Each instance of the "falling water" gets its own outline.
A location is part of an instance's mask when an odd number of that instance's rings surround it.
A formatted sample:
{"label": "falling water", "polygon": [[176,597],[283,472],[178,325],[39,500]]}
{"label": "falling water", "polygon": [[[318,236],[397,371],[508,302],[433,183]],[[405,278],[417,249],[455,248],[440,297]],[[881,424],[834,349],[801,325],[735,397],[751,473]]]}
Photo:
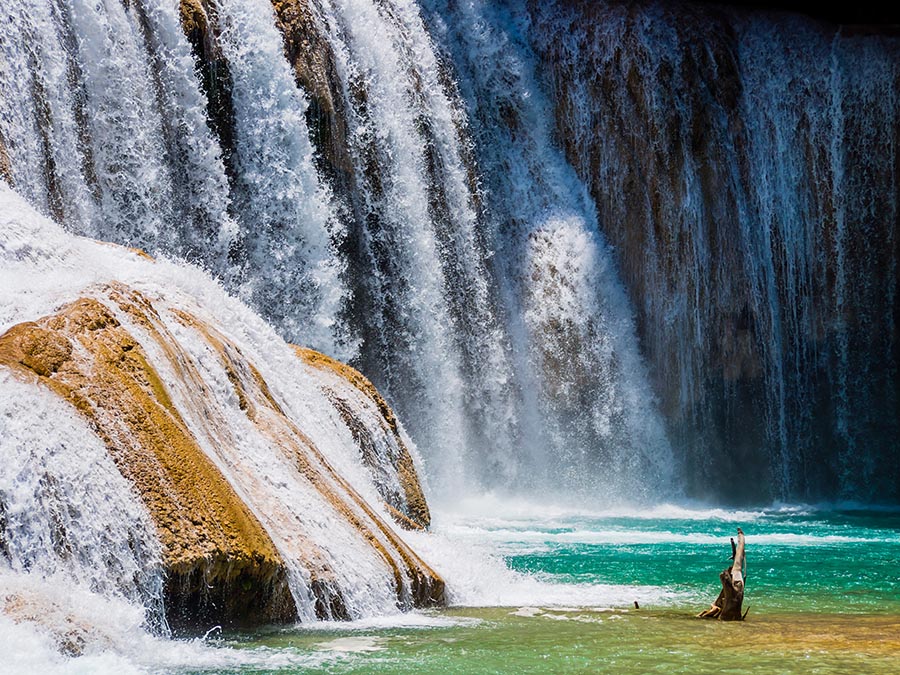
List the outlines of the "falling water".
{"label": "falling water", "polygon": [[[0,211],[4,236],[0,249],[0,330],[39,316],[78,297],[94,297],[106,304],[144,352],[164,385],[173,413],[270,537],[287,569],[289,586],[300,620],[314,620],[323,612],[316,600],[329,593],[340,599],[341,617],[358,618],[394,612],[410,605],[411,580],[387,558],[399,546],[398,560],[419,560],[405,546],[381,506],[383,499],[375,484],[388,465],[363,466],[355,436],[362,424],[383,457],[397,452],[394,439],[368,411],[369,402],[352,387],[343,394],[344,410],[363,412],[352,432],[323,382],[262,320],[195,267],[147,260],[120,248],[73,237],[33,211],[27,203],[0,184]],[[17,574],[73,579],[86,593],[147,608],[146,626],[164,631],[161,535],[112,456],[139,456],[149,451],[121,437],[109,451],[96,428],[109,424],[124,434],[128,417],[113,405],[91,411],[92,427],[83,422],[74,407],[33,382],[21,382],[5,367],[0,374],[0,448],[5,456],[0,481],[0,577],[8,567]],[[137,287],[153,303],[151,311],[137,317],[125,309],[109,282]],[[175,519],[187,528],[193,516],[176,508]],[[235,393],[235,379],[245,378],[240,396]],[[315,591],[312,576],[318,573],[323,587]],[[228,373],[226,355],[239,359]],[[255,384],[250,372],[258,373],[263,385]],[[33,302],[33,291],[39,290],[42,302]],[[72,359],[86,349],[79,344]]]}
{"label": "falling water", "polygon": [[269,319],[286,338],[352,361],[382,389],[422,449],[437,494],[482,489],[571,491],[604,499],[642,499],[683,478],[693,494],[720,494],[738,469],[751,479],[735,498],[895,495],[896,345],[897,97],[896,39],[847,33],[803,19],[772,19],[709,8],[616,4],[328,0],[307,3],[248,0],[187,3],[206,18],[185,37],[175,0],[14,2],[5,3],[0,41],[0,134],[12,184],[37,207],[70,230],[197,261]]}
{"label": "falling water", "polygon": [[898,152],[898,39],[857,28],[842,29],[791,16],[744,15],[733,11],[656,3],[571,8],[550,2],[539,11],[532,32],[555,95],[558,127],[567,155],[590,188],[638,313],[638,327],[675,444],[694,493],[722,493],[722,477],[743,475],[745,488],[729,484],[733,496],[889,499],[897,498],[897,240]]}
{"label": "falling water", "polygon": [[[9,596],[24,584],[38,589],[49,583],[64,586],[72,584],[84,591],[139,604],[146,609],[145,624],[161,630],[165,623],[162,601],[163,575],[160,550],[150,518],[100,442],[86,424],[72,415],[69,406],[48,392],[18,382],[5,371],[0,376],[4,395],[0,399],[0,449],[5,460],[0,471],[0,595]],[[35,597],[18,598],[24,604],[41,602],[39,591]]]}
{"label": "falling water", "polygon": [[[425,453],[439,494],[481,489],[579,489],[608,499],[639,498],[671,472],[672,462],[635,342],[627,301],[585,191],[552,142],[552,108],[538,91],[534,60],[523,40],[507,38],[508,19],[477,4],[467,8],[429,7],[425,18],[416,3],[329,0],[296,9],[310,14],[303,40],[317,32],[329,64],[317,78],[327,83],[343,132],[343,174],[323,169],[328,163],[307,91],[294,85],[301,68],[287,59],[277,27],[289,30],[291,5],[274,11],[266,0],[226,0],[209,10],[205,40],[213,42],[220,87],[227,87],[228,114],[213,109],[209,82],[199,80],[204,64],[180,31],[173,1],[55,3],[32,12],[32,3],[21,0],[11,8],[2,50],[8,70],[21,66],[30,76],[0,114],[0,135],[8,147],[14,180],[38,206],[76,232],[199,260],[278,326],[284,336],[353,360],[385,392]],[[486,108],[475,110],[475,97],[502,102],[505,117],[498,119]],[[425,22],[442,23],[442,14],[463,33],[438,29],[438,49]],[[480,22],[486,30],[464,40],[466,21]],[[496,57],[503,66],[495,72],[485,66]],[[75,215],[53,205],[79,206]]]}
{"label": "falling water", "polygon": [[333,249],[342,235],[332,213],[329,194],[315,173],[305,120],[306,98],[293,84],[270,7],[261,1],[220,3],[221,45],[230,60],[234,100],[236,186],[231,190],[219,141],[210,130],[205,97],[175,3],[158,0],[131,3],[17,0],[4,6],[4,29],[0,38],[3,97],[0,130],[11,165],[11,181],[41,209],[77,233],[188,258],[204,265],[280,323],[287,336],[348,357],[354,347],[334,323],[344,294]]}
{"label": "falling water", "polygon": [[[402,426],[387,435],[378,404],[357,400],[358,422],[372,438],[370,467],[335,398],[360,395],[303,364],[285,340],[320,349],[360,368],[383,392],[424,457],[429,499],[451,501],[489,491],[478,511],[513,495],[591,504],[644,502],[686,495],[740,500],[846,498],[895,502],[900,496],[899,339],[900,39],[863,28],[838,28],[806,19],[662,2],[482,2],[478,0],[4,0],[0,12],[0,329],[52,314],[81,294],[114,305],[108,285],[116,281],[148,299],[154,319],[111,308],[159,373],[175,411],[202,453],[255,518],[281,558],[299,619],[370,617],[408,608],[415,581],[408,541],[444,565],[461,601],[502,602],[509,571],[473,565],[440,536],[401,533],[390,523],[384,494],[398,495],[397,439],[415,449]],[[28,637],[26,624],[68,646],[70,626],[94,628],[123,648],[167,632],[162,541],[143,503],[96,434],[66,402],[0,371],[0,557],[0,633]],[[147,249],[159,262],[75,234]],[[203,19],[185,33],[188,9]]]}
{"label": "falling water", "polygon": [[522,449],[527,459],[518,462],[520,472],[537,472],[543,483],[605,491],[614,488],[621,495],[639,497],[667,482],[673,463],[637,349],[628,303],[583,187],[552,140],[552,108],[542,94],[536,76],[536,63],[511,13],[486,2],[428,3],[436,34],[456,68],[459,88],[466,104],[480,168],[484,176],[485,230],[494,255],[492,266],[503,303],[523,395],[517,417],[528,432]]}
{"label": "falling water", "polygon": [[437,61],[417,8],[410,2],[382,3],[351,1],[322,2],[322,18],[340,78],[350,132],[348,142],[357,181],[352,205],[356,221],[358,309],[365,339],[360,364],[395,402],[422,447],[427,448],[436,472],[458,490],[462,461],[475,462],[489,444],[508,457],[515,434],[508,346],[500,322],[485,263],[487,253],[463,155],[461,113],[443,85],[446,75]]}

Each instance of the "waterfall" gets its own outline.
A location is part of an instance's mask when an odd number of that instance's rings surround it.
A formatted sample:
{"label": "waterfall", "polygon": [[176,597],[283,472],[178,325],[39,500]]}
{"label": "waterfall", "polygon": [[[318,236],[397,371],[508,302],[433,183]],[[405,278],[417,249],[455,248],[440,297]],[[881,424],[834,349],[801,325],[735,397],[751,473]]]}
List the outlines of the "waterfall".
{"label": "waterfall", "polygon": [[590,8],[548,3],[537,12],[530,33],[547,69],[547,85],[555,94],[557,127],[568,157],[590,189],[636,309],[639,331],[675,445],[693,493],[721,493],[721,476],[745,476],[746,497],[896,499],[898,238],[898,39],[864,28],[841,29],[803,18],[658,3],[598,5]]}
{"label": "waterfall", "polygon": [[538,484],[561,483],[593,492],[614,489],[627,496],[640,498],[668,483],[673,463],[636,344],[629,305],[585,190],[552,140],[552,106],[542,95],[536,75],[537,64],[513,14],[483,2],[457,3],[427,3],[447,59],[453,62],[468,112],[480,171],[484,174],[484,225],[493,255],[492,266],[503,304],[523,396],[517,416],[527,431],[523,449],[527,459],[518,461],[520,473],[538,473]]}
{"label": "waterfall", "polygon": [[[8,71],[21,66],[30,76],[0,114],[0,132],[10,157],[12,180],[37,206],[75,232],[198,261],[273,322],[286,337],[356,363],[392,401],[424,454],[438,495],[486,489],[580,491],[609,500],[639,498],[669,484],[673,464],[636,343],[627,299],[583,186],[552,141],[552,105],[539,92],[534,60],[522,37],[508,38],[508,18],[476,3],[458,8],[363,0],[271,4],[265,0],[225,0],[209,5],[193,3],[204,27],[184,37],[173,2],[162,0],[99,3],[55,2],[32,11],[32,3],[21,0],[8,11],[3,53]],[[469,39],[463,26],[471,20],[486,28]],[[501,120],[475,98],[503,105]],[[496,73],[484,67],[494,57],[503,65]],[[302,62],[303,51],[312,40],[317,48]]]}
{"label": "waterfall", "polygon": [[[20,383],[6,372],[0,373],[3,394],[0,403],[0,450],[5,458],[0,475],[0,596],[6,596],[5,605],[17,600],[27,608],[28,602],[38,602],[43,584],[73,585],[83,591],[120,599],[145,608],[145,625],[160,630],[166,626],[162,603],[163,574],[159,545],[153,536],[153,525],[125,479],[116,468],[106,450],[86,424],[73,417],[69,408],[51,394]],[[24,586],[36,589],[34,598],[16,595]]]}
{"label": "waterfall", "polygon": [[218,40],[230,74],[234,133],[235,211],[242,226],[242,290],[256,307],[280,325],[285,334],[345,357],[352,356],[353,344],[339,344],[340,327],[335,324],[344,296],[340,264],[333,249],[340,244],[342,229],[336,218],[329,191],[316,174],[305,114],[309,102],[294,83],[291,69],[283,53],[282,37],[276,29],[271,5],[265,1],[227,0],[216,4]]}
{"label": "waterfall", "polygon": [[[875,27],[840,27],[808,18],[686,2],[487,2],[480,0],[4,0],[0,9],[0,632],[25,671],[81,653],[114,671],[150,662],[156,670],[195,667],[207,647],[166,640],[204,625],[366,619],[449,602],[477,604],[594,597],[582,586],[543,596],[544,581],[518,575],[456,537],[458,523],[427,533],[453,506],[462,520],[509,503],[525,512],[624,511],[638,504],[695,498],[748,503],[775,500],[900,500],[900,37]],[[211,668],[310,665],[290,650],[221,651]]]}
{"label": "waterfall", "polygon": [[[399,510],[401,523],[427,517],[427,507],[407,502],[422,498],[403,428],[375,416],[370,394],[346,383],[347,374],[327,375],[304,363],[263,321],[199,270],[183,264],[150,261],[121,248],[71,236],[40,215],[5,186],[0,185],[3,239],[0,243],[0,303],[2,411],[0,423],[4,461],[0,479],[0,568],[42,577],[72,578],[86,593],[147,608],[146,626],[161,632],[174,608],[164,610],[162,545],[167,572],[165,600],[177,601],[193,577],[178,578],[184,565],[202,565],[204,588],[214,589],[239,573],[242,565],[256,571],[265,550],[283,568],[293,606],[287,614],[308,622],[317,618],[359,618],[393,612],[421,603],[430,572],[389,522]],[[62,354],[64,366],[27,365],[30,357],[12,356],[20,344],[39,356]],[[217,563],[219,548],[240,545],[243,538],[264,551],[249,558],[237,547],[232,559]],[[120,370],[123,356],[105,360],[118,344],[138,360]],[[378,453],[360,458],[362,437]],[[47,341],[52,331],[62,331],[64,343]],[[158,402],[147,405],[141,389]],[[33,302],[35,289],[45,304]]]}
{"label": "waterfall", "polygon": [[[421,447],[427,448],[436,472],[456,490],[463,488],[461,462],[476,462],[489,443],[508,455],[515,436],[509,354],[486,265],[487,254],[464,154],[461,112],[442,84],[446,75],[438,62],[416,6],[410,2],[382,3],[351,1],[322,3],[322,24],[334,54],[349,131],[348,143],[357,182],[352,198],[359,258],[354,261],[364,343],[360,364],[397,405]],[[484,425],[493,425],[494,433],[485,433]]]}
{"label": "waterfall", "polygon": [[[579,182],[549,141],[550,107],[535,97],[534,81],[517,77],[524,45],[510,43],[499,49],[512,70],[489,81],[467,82],[465,74],[483,72],[502,29],[483,35],[481,43],[435,45],[423,19],[436,18],[441,8],[430,8],[427,17],[411,2],[376,3],[354,0],[320,3],[316,21],[332,52],[345,119],[354,182],[348,195],[355,223],[351,232],[357,254],[350,259],[363,344],[358,362],[395,404],[427,457],[437,494],[458,494],[461,489],[577,489],[610,499],[642,496],[650,484],[663,483],[672,463],[634,341],[628,304]],[[482,95],[507,97],[533,123],[535,135],[511,136],[495,130],[496,119],[483,124],[463,94],[475,86]],[[466,26],[474,18],[463,15],[455,25]],[[502,159],[491,154],[509,149]]]}
{"label": "waterfall", "polygon": [[236,185],[229,185],[223,149],[213,133],[202,86],[175,2],[156,0],[131,3],[16,0],[5,5],[0,46],[3,93],[0,132],[11,166],[11,181],[40,208],[76,233],[184,257],[208,267],[233,289],[277,320],[288,337],[346,356],[354,349],[335,322],[343,299],[340,264],[333,255],[341,235],[327,189],[315,173],[305,119],[306,98],[293,85],[271,9],[265,2],[220,3],[221,47],[228,57],[236,107],[234,114]]}
{"label": "waterfall", "polygon": [[[501,3],[394,0],[130,0],[12,0],[0,12],[0,171],[38,210],[74,232],[196,262],[271,322],[284,338],[349,361],[385,393],[423,454],[436,496],[493,490],[628,501],[686,494],[747,500],[799,497],[895,498],[897,393],[897,39],[799,18],[663,3]],[[738,490],[731,485],[739,470],[748,478]]]}

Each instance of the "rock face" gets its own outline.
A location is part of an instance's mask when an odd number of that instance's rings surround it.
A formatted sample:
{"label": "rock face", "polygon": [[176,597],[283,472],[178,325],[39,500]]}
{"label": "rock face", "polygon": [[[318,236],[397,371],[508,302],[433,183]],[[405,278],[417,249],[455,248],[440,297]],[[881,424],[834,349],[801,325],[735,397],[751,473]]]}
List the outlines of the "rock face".
{"label": "rock face", "polygon": [[5,144],[2,137],[0,137],[0,180],[4,180],[11,184],[12,182],[12,177],[10,164],[8,155]]}
{"label": "rock face", "polygon": [[[305,362],[322,371],[326,381],[324,386],[330,400],[350,429],[359,448],[362,461],[370,470],[381,495],[399,524],[409,529],[426,529],[430,524],[430,514],[408,445],[409,441],[390,407],[371,382],[356,370],[321,353],[300,347],[295,347],[296,352]],[[365,417],[359,414],[360,408],[367,408],[372,415]]]}
{"label": "rock face", "polygon": [[307,112],[307,122],[313,142],[320,156],[320,168],[324,170],[338,189],[348,189],[352,180],[353,164],[348,152],[346,120],[343,109],[343,98],[331,46],[320,29],[309,0],[272,0],[278,26],[284,36],[286,56],[293,67],[298,85],[306,92],[310,99],[310,106]]}
{"label": "rock face", "polygon": [[[340,576],[316,537],[296,523],[277,504],[261,509],[265,486],[252,482],[238,471],[241,458],[209,445],[238,443],[236,423],[211,396],[195,356],[185,350],[146,295],[115,282],[101,289],[96,297],[83,297],[42,320],[15,325],[0,338],[0,363],[21,378],[52,389],[85,417],[105,444],[121,473],[132,483],[156,525],[166,568],[165,606],[168,619],[173,628],[212,623],[245,624],[290,621],[298,617],[297,583],[289,578],[299,570],[320,618],[351,618]],[[205,348],[224,368],[233,397],[251,425],[294,466],[301,481],[371,547],[372,555],[391,571],[399,606],[426,605],[443,602],[443,582],[391,529],[348,481],[342,477],[279,403],[257,368],[244,357],[239,347],[215,328],[183,310],[172,310],[170,318],[205,342]],[[428,511],[416,474],[392,413],[374,390],[366,394],[381,405],[384,422],[396,435],[398,452],[387,460],[362,453],[369,469],[383,477],[382,484],[403,485],[402,495],[392,491],[384,497],[404,526],[427,527]],[[329,388],[357,387],[358,373],[329,360]],[[356,407],[346,402],[340,412],[356,439],[367,424],[356,419]],[[169,373],[170,382],[164,383],[160,368]]]}
{"label": "rock face", "polygon": [[232,177],[234,169],[231,160],[234,144],[234,116],[231,94],[231,81],[228,64],[216,42],[214,25],[215,13],[215,4],[213,0],[180,0],[180,11],[182,27],[191,45],[200,76],[201,84],[207,99],[207,109],[208,123],[211,130],[219,139],[226,163],[226,169]]}
{"label": "rock face", "polygon": [[[898,139],[900,123],[895,102],[900,80],[900,40],[890,35],[847,34],[832,26],[803,17],[750,12],[697,3],[559,1],[531,4],[532,35],[554,103],[557,133],[566,155],[589,190],[635,309],[642,346],[692,493],[729,499],[821,498],[826,495],[879,500],[896,498],[897,370],[900,360],[896,330],[898,312],[897,153],[884,139]],[[717,476],[736,475],[740,467],[743,490],[709,495]]]}

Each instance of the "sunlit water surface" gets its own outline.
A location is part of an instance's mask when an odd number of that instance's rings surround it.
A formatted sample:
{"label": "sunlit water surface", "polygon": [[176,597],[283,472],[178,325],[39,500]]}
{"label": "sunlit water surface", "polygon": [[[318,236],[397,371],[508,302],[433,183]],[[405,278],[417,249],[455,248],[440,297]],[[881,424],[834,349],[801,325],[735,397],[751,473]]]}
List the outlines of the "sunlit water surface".
{"label": "sunlit water surface", "polygon": [[[577,513],[524,506],[511,509],[489,500],[464,505],[453,515],[438,513],[437,534],[470,552],[501,557],[512,571],[479,588],[475,582],[455,600],[511,604],[505,607],[457,606],[441,611],[398,616],[355,624],[328,624],[264,630],[249,635],[215,634],[206,639],[207,651],[228,655],[227,663],[213,657],[205,669],[168,667],[167,672],[294,673],[574,673],[583,672],[650,673],[754,672],[759,673],[898,673],[900,666],[900,511],[845,508],[781,507],[740,511],[664,507],[642,512]],[[747,621],[733,624],[694,619],[718,593],[718,573],[729,563],[729,538],[740,525],[748,535]],[[449,570],[451,585],[465,570]]]}

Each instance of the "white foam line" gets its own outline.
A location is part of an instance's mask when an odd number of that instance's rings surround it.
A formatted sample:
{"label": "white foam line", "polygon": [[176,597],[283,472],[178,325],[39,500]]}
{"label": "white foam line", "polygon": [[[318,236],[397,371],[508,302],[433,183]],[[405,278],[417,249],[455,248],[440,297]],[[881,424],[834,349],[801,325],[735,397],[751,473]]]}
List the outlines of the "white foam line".
{"label": "white foam line", "polygon": [[[518,543],[573,544],[645,545],[660,544],[723,545],[729,544],[729,537],[695,533],[679,533],[668,531],[613,530],[573,530],[561,532],[550,532],[542,530],[497,529],[457,525],[446,531],[449,536],[513,545]],[[748,540],[757,545],[805,546],[810,547],[854,543],[900,543],[900,534],[876,538],[836,535],[815,535],[792,533],[768,533],[757,535],[748,535]]]}
{"label": "white foam line", "polygon": [[799,516],[810,515],[820,510],[831,510],[803,504],[790,505],[781,503],[750,509],[729,509],[707,504],[686,502],[681,504],[665,503],[653,505],[620,504],[597,509],[586,509],[583,504],[568,504],[563,501],[539,503],[516,496],[489,492],[480,495],[472,496],[451,504],[435,504],[435,511],[449,520],[465,520],[473,518],[483,518],[485,514],[491,514],[494,520],[507,523],[519,521],[529,522],[571,518],[599,519],[616,518],[643,520],[690,520],[694,521],[715,520],[730,522],[754,522],[762,519],[782,517],[786,515]]}

